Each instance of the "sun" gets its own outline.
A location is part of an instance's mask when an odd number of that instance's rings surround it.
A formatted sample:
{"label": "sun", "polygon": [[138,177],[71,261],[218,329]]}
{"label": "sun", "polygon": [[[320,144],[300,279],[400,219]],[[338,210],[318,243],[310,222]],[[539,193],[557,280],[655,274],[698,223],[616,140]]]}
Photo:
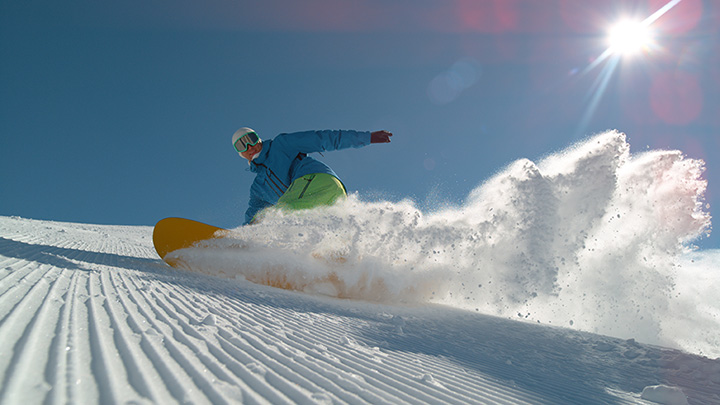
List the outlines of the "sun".
{"label": "sun", "polygon": [[654,42],[652,30],[644,21],[622,20],[609,29],[608,40],[609,49],[613,54],[624,55],[633,55],[650,48]]}
{"label": "sun", "polygon": [[588,74],[597,68],[602,68],[588,95],[588,103],[579,124],[577,134],[583,134],[588,126],[591,118],[596,110],[613,74],[624,59],[646,52],[647,59],[641,58],[649,61],[651,55],[662,48],[655,40],[655,32],[652,26],[659,18],[679,4],[682,0],[670,0],[645,19],[640,20],[627,17],[612,25],[607,32],[606,40],[608,47],[604,49],[602,53],[592,60],[588,66],[581,71],[581,75]]}

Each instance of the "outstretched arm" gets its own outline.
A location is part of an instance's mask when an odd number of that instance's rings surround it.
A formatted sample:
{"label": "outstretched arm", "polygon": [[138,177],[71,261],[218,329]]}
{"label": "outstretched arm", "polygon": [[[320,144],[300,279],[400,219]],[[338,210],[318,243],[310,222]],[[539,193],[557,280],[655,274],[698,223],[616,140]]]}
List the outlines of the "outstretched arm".
{"label": "outstretched arm", "polygon": [[293,156],[299,152],[304,153],[320,152],[363,147],[373,143],[384,143],[389,142],[389,138],[392,134],[386,131],[377,131],[373,133],[366,131],[340,130],[323,130],[319,131],[309,131],[286,134],[282,134],[275,138],[274,142],[281,145]]}

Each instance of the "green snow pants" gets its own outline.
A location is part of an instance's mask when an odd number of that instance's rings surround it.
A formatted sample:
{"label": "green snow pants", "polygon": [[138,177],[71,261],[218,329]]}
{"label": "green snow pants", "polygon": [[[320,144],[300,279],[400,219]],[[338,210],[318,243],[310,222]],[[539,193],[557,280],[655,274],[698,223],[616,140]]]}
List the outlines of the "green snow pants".
{"label": "green snow pants", "polygon": [[295,180],[284,194],[280,197],[276,206],[277,208],[291,210],[300,210],[314,208],[319,206],[332,205],[337,201],[346,198],[347,194],[344,185],[335,177],[329,174],[323,173],[309,174]]}

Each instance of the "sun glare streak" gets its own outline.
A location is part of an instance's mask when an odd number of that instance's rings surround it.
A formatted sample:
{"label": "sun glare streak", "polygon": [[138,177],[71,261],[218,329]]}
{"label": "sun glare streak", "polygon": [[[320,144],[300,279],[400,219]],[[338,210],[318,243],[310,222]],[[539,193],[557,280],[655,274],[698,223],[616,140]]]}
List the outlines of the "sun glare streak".
{"label": "sun glare streak", "polygon": [[600,65],[607,59],[611,56],[613,52],[610,48],[608,48],[598,57],[593,61],[584,69],[582,73],[583,75],[588,73],[593,70]]}
{"label": "sun glare streak", "polygon": [[[617,55],[613,55],[608,63],[603,68],[597,79],[595,81],[589,93],[590,101],[581,119],[579,126],[579,130],[582,131],[587,127],[603,95],[606,90],[614,71],[619,63],[620,59]],[[577,134],[582,136],[582,133]]]}
{"label": "sun glare streak", "polygon": [[672,0],[669,2],[643,21],[642,23],[648,26],[653,23],[663,15],[682,1],[683,0]]}

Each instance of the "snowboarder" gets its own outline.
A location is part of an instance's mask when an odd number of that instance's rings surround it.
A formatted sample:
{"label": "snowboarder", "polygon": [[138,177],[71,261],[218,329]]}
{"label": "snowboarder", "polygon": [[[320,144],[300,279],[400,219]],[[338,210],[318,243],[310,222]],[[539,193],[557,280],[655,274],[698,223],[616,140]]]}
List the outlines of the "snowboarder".
{"label": "snowboarder", "polygon": [[310,153],[337,150],[353,147],[357,148],[366,146],[372,143],[389,143],[392,133],[384,130],[372,132],[365,131],[337,130],[309,131],[278,135],[273,140],[262,141],[254,130],[243,126],[232,135],[232,144],[239,155],[247,160],[251,171],[257,174],[250,190],[249,206],[245,214],[245,224],[252,224],[260,219],[261,211],[272,206],[283,209],[297,210],[332,204],[347,195],[345,187],[336,174],[328,165],[306,155]]}

